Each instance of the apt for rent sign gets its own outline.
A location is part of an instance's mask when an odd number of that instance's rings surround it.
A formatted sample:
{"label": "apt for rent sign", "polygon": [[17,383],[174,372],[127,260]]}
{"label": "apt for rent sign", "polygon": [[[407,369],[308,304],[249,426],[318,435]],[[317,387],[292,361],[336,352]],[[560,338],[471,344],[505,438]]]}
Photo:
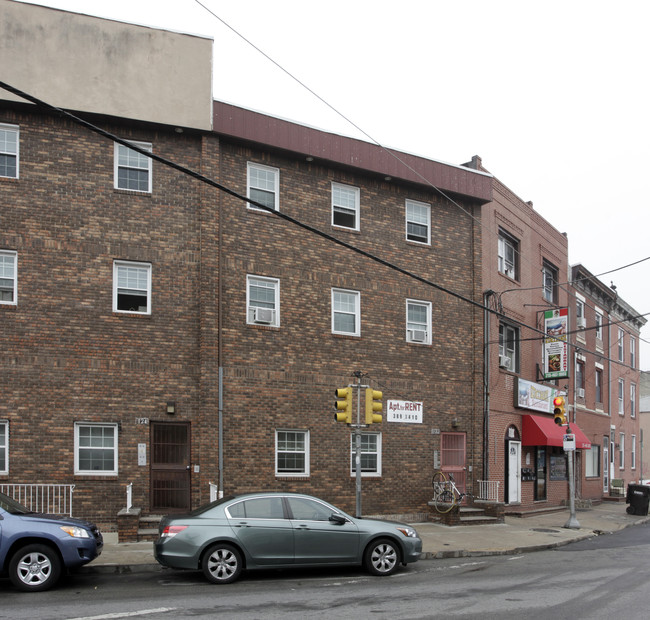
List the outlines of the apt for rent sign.
{"label": "apt for rent sign", "polygon": [[423,406],[422,402],[394,400],[387,400],[387,422],[415,423],[420,424],[423,422]]}

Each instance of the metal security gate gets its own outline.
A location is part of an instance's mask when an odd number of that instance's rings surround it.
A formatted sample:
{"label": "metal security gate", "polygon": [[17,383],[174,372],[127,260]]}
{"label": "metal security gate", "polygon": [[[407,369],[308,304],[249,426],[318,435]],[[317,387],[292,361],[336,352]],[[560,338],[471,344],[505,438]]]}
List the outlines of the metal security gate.
{"label": "metal security gate", "polygon": [[463,433],[453,433],[445,432],[441,434],[441,470],[447,475],[451,474],[455,481],[456,485],[461,492],[466,492],[466,435]]}
{"label": "metal security gate", "polygon": [[191,506],[190,481],[190,423],[171,423],[151,422],[151,510],[155,512],[169,512],[189,510]]}

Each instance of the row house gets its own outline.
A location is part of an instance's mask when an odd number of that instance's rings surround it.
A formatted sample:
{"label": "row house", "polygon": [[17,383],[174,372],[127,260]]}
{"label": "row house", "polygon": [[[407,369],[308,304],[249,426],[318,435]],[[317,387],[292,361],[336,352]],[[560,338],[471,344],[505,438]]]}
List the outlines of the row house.
{"label": "row house", "polygon": [[582,498],[621,497],[630,482],[636,482],[641,478],[639,409],[641,378],[638,359],[640,331],[647,320],[620,298],[614,285],[607,286],[582,265],[576,265],[571,268],[572,303],[573,369],[570,386],[573,405],[572,419],[584,430],[591,443],[591,450],[579,452],[578,471],[582,474],[578,479],[578,491]]}
{"label": "row house", "polygon": [[[383,421],[362,432],[363,513],[424,516],[431,496],[430,478],[436,466],[455,472],[460,486],[473,489],[483,476],[481,210],[493,194],[489,173],[401,153],[211,100],[211,40],[0,0],[0,52],[10,60],[4,82],[74,115],[85,123],[51,108],[26,102],[17,91],[0,91],[0,347],[0,487],[61,483],[74,489],[74,512],[110,527],[125,504],[153,513],[187,510],[219,494],[262,489],[293,490],[317,494],[352,511],[356,502],[352,431],[333,417],[334,389],[361,383],[383,392]],[[132,68],[147,62],[147,81]]]}

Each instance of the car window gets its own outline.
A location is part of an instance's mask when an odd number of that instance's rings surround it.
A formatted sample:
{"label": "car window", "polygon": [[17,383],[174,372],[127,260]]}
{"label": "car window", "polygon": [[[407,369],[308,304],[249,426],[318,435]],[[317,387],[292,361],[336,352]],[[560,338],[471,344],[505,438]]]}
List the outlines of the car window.
{"label": "car window", "polygon": [[258,498],[241,501],[228,507],[228,512],[232,518],[250,518],[273,519],[284,519],[284,513],[281,497],[265,497],[263,498]]}
{"label": "car window", "polygon": [[333,511],[330,507],[310,499],[289,497],[288,500],[289,506],[294,519],[301,520],[305,520],[328,521]]}

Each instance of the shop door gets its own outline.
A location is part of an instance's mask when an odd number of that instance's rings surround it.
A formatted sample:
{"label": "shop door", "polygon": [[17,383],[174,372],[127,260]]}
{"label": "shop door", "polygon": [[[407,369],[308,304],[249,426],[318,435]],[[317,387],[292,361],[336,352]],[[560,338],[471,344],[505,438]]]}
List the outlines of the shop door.
{"label": "shop door", "polygon": [[466,492],[466,435],[463,433],[441,433],[441,470],[449,476],[451,474],[460,492]]}
{"label": "shop door", "polygon": [[610,442],[608,437],[604,437],[603,442],[603,457],[602,459],[603,465],[602,469],[603,473],[603,493],[609,493],[609,450]]}
{"label": "shop door", "polygon": [[508,495],[507,504],[521,503],[521,441],[508,441]]}
{"label": "shop door", "polygon": [[173,512],[186,511],[190,509],[190,423],[170,423],[152,422],[151,427],[151,511],[156,512]]}

